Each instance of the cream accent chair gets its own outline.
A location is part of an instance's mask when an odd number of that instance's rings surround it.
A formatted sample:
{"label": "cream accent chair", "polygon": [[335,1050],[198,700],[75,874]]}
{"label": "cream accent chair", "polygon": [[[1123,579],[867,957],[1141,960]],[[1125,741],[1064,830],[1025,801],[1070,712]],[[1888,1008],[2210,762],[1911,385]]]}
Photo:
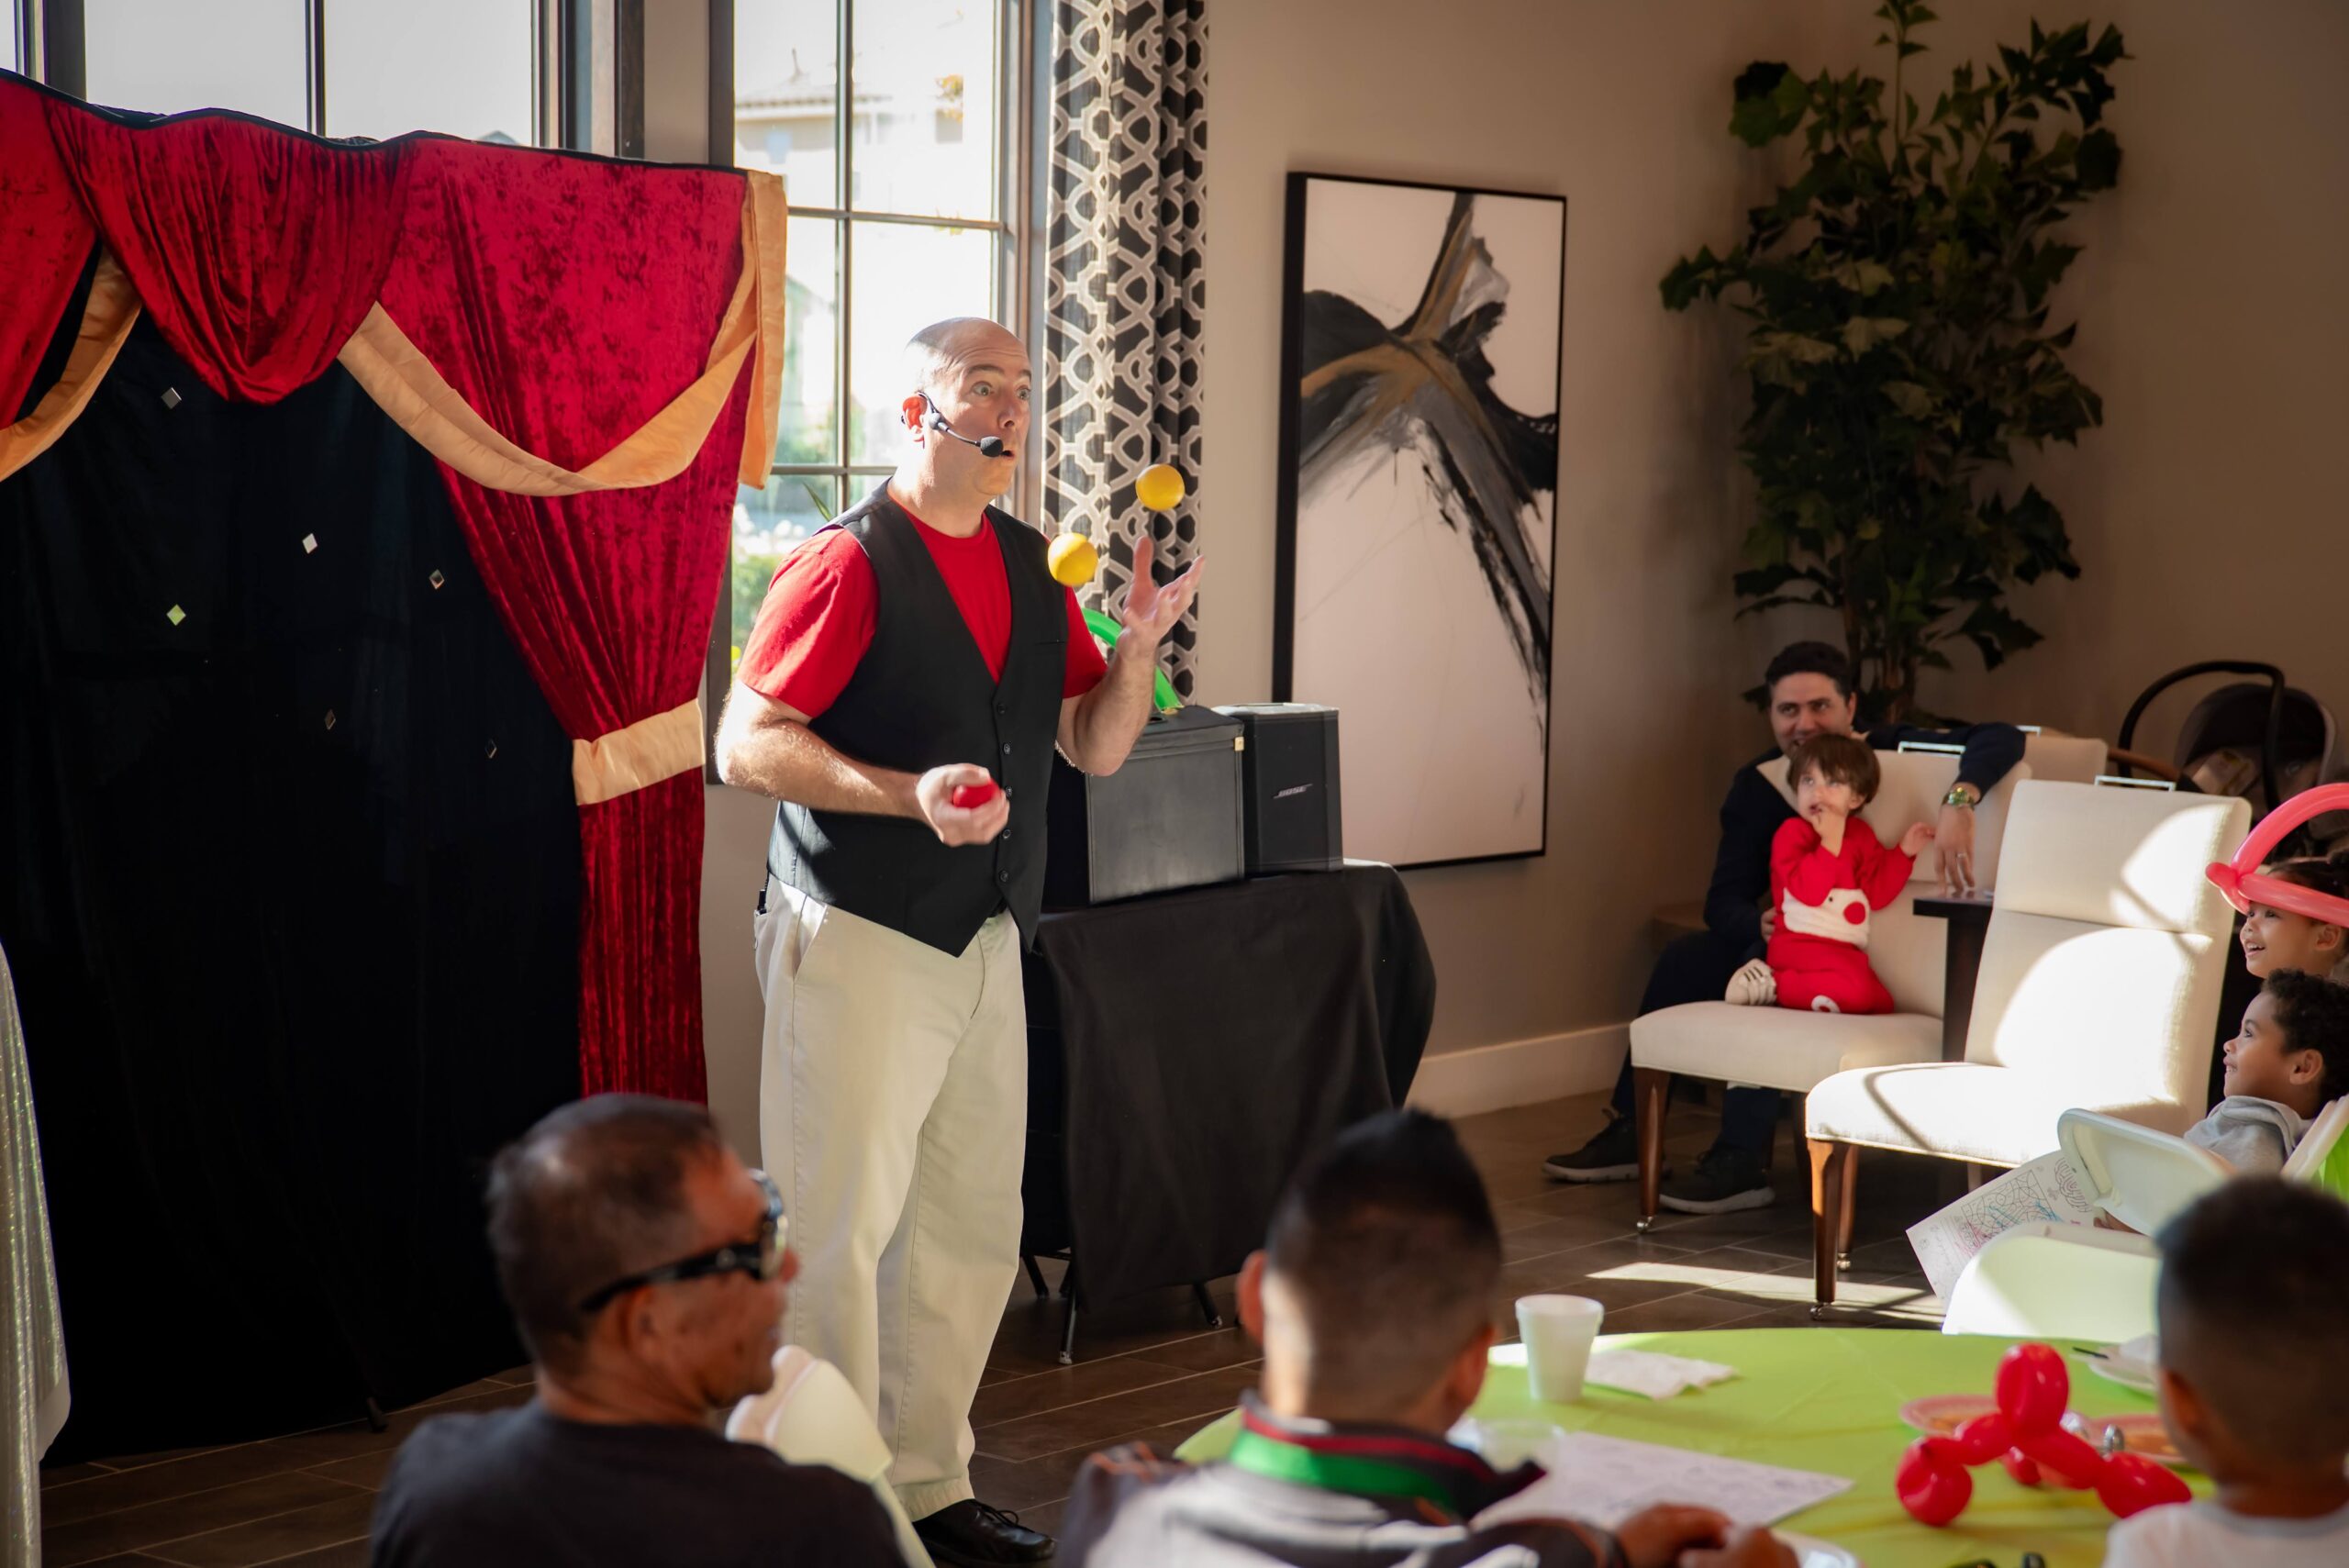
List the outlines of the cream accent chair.
{"label": "cream accent chair", "polygon": [[2203,873],[2243,840],[2251,809],[2243,799],[2105,788],[2030,780],[2018,786],[2009,817],[1963,1060],[1857,1068],[1830,1076],[1810,1091],[1805,1118],[1813,1175],[1816,1317],[1832,1305],[1847,1174],[1856,1148],[1920,1152],[1991,1167],[2011,1167],[2057,1148],[2059,1118],[2071,1107],[2099,1110],[2159,1131],[2179,1134],[2199,1118],[2232,912]]}
{"label": "cream accent chair", "polygon": [[[1824,1078],[1849,1069],[1941,1060],[1947,921],[1914,914],[1915,896],[1938,891],[1936,862],[1930,850],[1920,857],[1909,885],[1891,906],[1870,916],[1869,962],[1899,1008],[1890,1015],[1846,1016],[1708,1001],[1667,1008],[1633,1019],[1630,1030],[1640,1144],[1640,1230],[1648,1230],[1657,1211],[1662,1169],[1663,1118],[1671,1076],[1680,1074],[1803,1094]],[[1933,820],[1955,779],[1959,758],[1940,752],[1879,752],[1880,789],[1860,817],[1888,847],[1916,822]],[[1998,864],[2011,792],[2030,770],[2020,764],[1977,806],[1975,862],[1978,881],[1988,886]],[[1765,777],[1792,804],[1784,757],[1761,766]]]}
{"label": "cream accent chair", "polygon": [[899,1550],[909,1568],[935,1568],[885,1477],[892,1457],[863,1400],[838,1368],[798,1347],[786,1345],[774,1355],[775,1381],[767,1393],[744,1398],[729,1418],[725,1434],[731,1440],[766,1446],[789,1463],[828,1465],[871,1487],[892,1523]]}
{"label": "cream accent chair", "polygon": [[2050,729],[2026,733],[2023,761],[2032,777],[2047,781],[2089,784],[2109,771],[2109,745],[2099,738],[2068,736]]}

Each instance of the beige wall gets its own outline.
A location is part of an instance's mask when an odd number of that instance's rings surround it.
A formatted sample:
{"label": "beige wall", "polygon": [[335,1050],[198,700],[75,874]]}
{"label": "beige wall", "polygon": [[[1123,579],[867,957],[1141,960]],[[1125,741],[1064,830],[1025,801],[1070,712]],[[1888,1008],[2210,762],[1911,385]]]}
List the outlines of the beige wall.
{"label": "beige wall", "polygon": [[1731,79],[1756,53],[1811,53],[1809,7],[1518,4],[1475,0],[1441,6],[1355,0],[1292,0],[1281,5],[1220,6],[1211,20],[1205,455],[1200,500],[1213,575],[1202,609],[1202,694],[1212,702],[1263,696],[1270,678],[1284,175],[1297,169],[1560,193],[1568,198],[1549,852],[1543,859],[1411,873],[1409,880],[1441,974],[1434,1051],[1576,1031],[1626,1018],[1644,979],[1650,906],[1700,890],[1712,849],[1711,813],[1731,768],[1766,740],[1735,700],[1764,647],[1761,628],[1732,625],[1723,561],[1737,530],[1729,355],[1718,338],[1661,310],[1655,284],[1680,249],[1720,238],[1763,185],[1725,136]]}
{"label": "beige wall", "polygon": [[[2084,575],[2022,592],[2015,602],[2049,641],[1987,675],[1967,658],[1945,686],[1948,705],[2111,736],[2136,694],[2165,671],[2196,660],[2228,657],[2272,661],[2349,721],[2349,573],[2343,573],[2343,492],[2334,458],[2349,428],[2349,313],[2340,283],[2349,232],[2349,9],[2331,0],[2271,0],[2229,8],[2187,0],[2109,0],[2092,11],[2121,25],[2133,58],[2118,69],[2111,120],[2124,150],[2121,188],[2099,201],[2077,226],[2086,249],[2058,305],[2081,323],[2074,364],[2105,399],[2106,427],[2032,463],[2032,475],[2066,512]],[[1943,33],[1952,58],[2023,32],[2033,7],[2016,0],[1986,0],[1957,8]],[[2151,735],[2165,751],[2188,703],[2175,697],[2147,717]]]}
{"label": "beige wall", "polygon": [[[1297,169],[1560,193],[1568,198],[1550,853],[1543,859],[1409,874],[1442,983],[1433,1051],[1603,1029],[1629,1015],[1645,974],[1650,906],[1699,892],[1713,846],[1712,812],[1730,771],[1766,739],[1735,696],[1796,621],[1732,622],[1727,579],[1744,505],[1731,331],[1724,318],[1665,315],[1656,280],[1682,250],[1734,239],[1745,206],[1767,194],[1770,161],[1727,137],[1729,83],[1751,58],[1862,65],[1876,28],[1861,0],[1680,0],[1636,6],[1603,0],[1219,0],[1211,19],[1206,458],[1197,488],[1212,575],[1201,606],[1201,698],[1216,703],[1264,697],[1270,683],[1283,176]],[[2349,246],[2349,10],[2321,0],[2264,0],[2257,18],[2187,0],[2100,5],[2122,24],[2137,59],[2121,69],[2114,117],[2126,150],[2122,187],[2082,225],[2088,248],[2069,294],[2083,317],[2078,364],[2107,398],[2108,428],[2036,471],[2070,516],[2086,576],[2024,597],[2050,642],[1994,676],[1961,673],[1931,697],[2064,727],[2109,732],[2137,686],[2169,664],[2231,652],[2276,658],[2349,715],[2349,657],[2337,629],[2342,577],[2318,542],[2333,535],[2321,461],[2349,414],[2349,316],[2329,274]],[[747,908],[766,828],[759,802],[711,790],[704,959],[713,1106],[745,1146],[754,1133],[758,998],[748,963]],[[1987,0],[1932,31],[1942,66],[2024,29],[2032,6]],[[1593,1079],[1612,1071],[1604,1033],[1576,1043]]]}

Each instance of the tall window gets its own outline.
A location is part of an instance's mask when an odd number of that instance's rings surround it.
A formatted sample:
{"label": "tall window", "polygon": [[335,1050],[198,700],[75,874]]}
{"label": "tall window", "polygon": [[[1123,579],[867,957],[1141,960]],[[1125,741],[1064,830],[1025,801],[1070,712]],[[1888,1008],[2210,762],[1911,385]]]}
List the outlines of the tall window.
{"label": "tall window", "polygon": [[[70,61],[53,50],[43,73],[52,85],[107,106],[165,113],[216,107],[239,111],[328,136],[387,138],[419,129],[528,145],[540,141],[537,81],[541,36],[552,15],[546,0],[36,0],[52,15],[80,11]],[[20,17],[29,9],[18,0],[8,1]]]}
{"label": "tall window", "polygon": [[1011,0],[735,0],[734,156],[738,165],[781,174],[791,209],[786,243],[786,333],[778,436],[769,484],[739,498],[729,603],[733,662],[782,556],[825,520],[882,482],[900,452],[901,346],[922,325],[954,315],[984,315],[1013,323],[1015,234],[1009,129],[1017,121],[1015,15]]}

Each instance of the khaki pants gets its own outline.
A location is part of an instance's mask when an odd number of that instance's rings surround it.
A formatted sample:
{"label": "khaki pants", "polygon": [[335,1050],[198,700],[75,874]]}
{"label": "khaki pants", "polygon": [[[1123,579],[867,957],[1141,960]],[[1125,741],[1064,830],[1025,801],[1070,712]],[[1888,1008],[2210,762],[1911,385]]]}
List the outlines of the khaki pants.
{"label": "khaki pants", "polygon": [[840,1368],[871,1411],[894,1457],[886,1479],[916,1520],[971,1496],[969,1409],[1018,1267],[1027,1084],[1025,1019],[1017,926],[1007,912],[993,916],[960,955],[949,955],[893,929],[828,906],[770,877],[753,942],[765,1001],[761,1091],[762,1152],[784,1195],[801,1273],[790,1290],[785,1338]]}

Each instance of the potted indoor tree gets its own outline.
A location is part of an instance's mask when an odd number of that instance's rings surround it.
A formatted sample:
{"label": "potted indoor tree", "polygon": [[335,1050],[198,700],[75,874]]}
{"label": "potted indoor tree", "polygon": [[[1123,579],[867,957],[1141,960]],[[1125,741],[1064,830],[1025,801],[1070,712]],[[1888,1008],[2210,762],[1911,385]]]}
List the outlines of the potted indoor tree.
{"label": "potted indoor tree", "polygon": [[2066,441],[2101,422],[2101,401],[2065,364],[2076,327],[2050,324],[2050,293],[2081,251],[2060,233],[2067,216],[2118,178],[2120,145],[2103,121],[2111,68],[2126,57],[2117,28],[2031,29],[2028,47],[2000,47],[1997,65],[1960,65],[1926,111],[1907,84],[1906,62],[1925,50],[1912,36],[1935,15],[1921,0],[1884,0],[1879,44],[1891,50],[1891,82],[1854,72],[1802,76],[1782,62],[1755,61],[1736,80],[1731,131],[1753,148],[1799,135],[1804,155],[1797,177],[1749,215],[1744,240],[1718,257],[1708,247],[1675,264],[1661,284],[1668,309],[1723,297],[1750,320],[1742,362],[1753,393],[1740,451],[1758,483],[1757,511],[1734,582],[1743,615],[1789,604],[1835,610],[1872,719],[1917,718],[1919,670],[1948,667],[1947,644],[1970,641],[1991,668],[2042,637],[2002,602],[2011,584],[2078,573],[2063,515],[2035,486],[2009,495],[2016,446]]}

